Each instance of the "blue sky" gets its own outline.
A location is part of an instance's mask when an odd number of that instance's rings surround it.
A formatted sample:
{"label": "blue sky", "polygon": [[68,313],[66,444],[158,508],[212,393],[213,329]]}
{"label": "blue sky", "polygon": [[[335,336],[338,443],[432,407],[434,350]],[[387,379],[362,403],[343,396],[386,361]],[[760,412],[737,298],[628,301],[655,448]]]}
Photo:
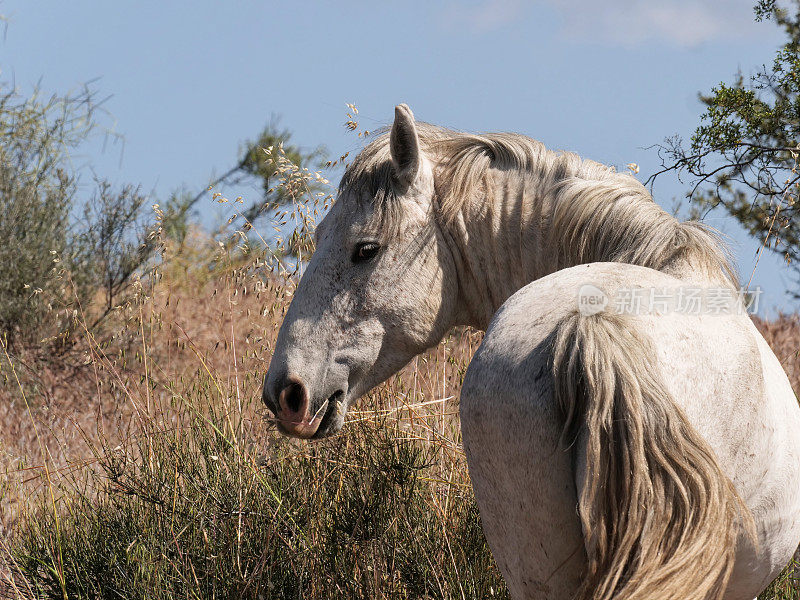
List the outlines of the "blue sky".
{"label": "blue sky", "polygon": [[[201,190],[212,174],[233,165],[240,141],[253,136],[275,115],[293,132],[295,142],[310,148],[323,143],[333,156],[359,149],[360,141],[343,127],[347,101],[358,105],[361,125],[369,129],[390,123],[395,103],[408,102],[419,119],[464,130],[510,130],[533,136],[555,149],[566,149],[621,168],[629,162],[639,163],[642,180],[658,167],[658,158],[648,147],[673,134],[690,135],[702,110],[696,94],[722,81],[731,81],[738,68],[747,75],[771,59],[783,36],[772,23],[753,23],[751,0],[662,0],[658,3],[627,0],[505,0],[370,2],[263,2],[235,0],[104,2],[85,0],[0,0],[0,12],[10,19],[0,52],[3,82],[13,78],[22,92],[40,82],[45,90],[64,91],[99,77],[95,87],[105,96],[114,129],[125,137],[124,145],[95,145],[90,158],[97,172],[117,182],[136,182],[161,200],[178,187]],[[790,282],[778,258],[764,254],[752,280],[764,289],[762,303],[770,309],[794,310],[795,304],[785,295]],[[745,282],[753,269],[758,246],[720,213],[708,221],[731,236]],[[670,210],[687,188],[672,176],[664,176],[655,187],[655,199]],[[208,222],[217,210],[210,202],[202,206]]]}

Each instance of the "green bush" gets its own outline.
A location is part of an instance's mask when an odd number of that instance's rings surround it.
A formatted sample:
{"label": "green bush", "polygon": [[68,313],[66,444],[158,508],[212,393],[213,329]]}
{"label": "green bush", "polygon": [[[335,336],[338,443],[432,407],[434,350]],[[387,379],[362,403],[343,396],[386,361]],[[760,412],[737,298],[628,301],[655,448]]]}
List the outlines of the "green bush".
{"label": "green bush", "polygon": [[21,337],[33,340],[52,327],[59,328],[54,314],[49,309],[53,298],[64,294],[65,285],[55,277],[58,267],[71,245],[70,216],[76,188],[75,178],[64,168],[70,151],[89,133],[84,120],[91,115],[91,105],[82,103],[80,97],[54,98],[42,103],[37,98],[23,99],[13,93],[7,93],[0,101],[0,194],[4,207],[0,214],[0,310],[0,332],[12,342]]}
{"label": "green bush", "polygon": [[125,291],[134,273],[146,264],[152,250],[142,218],[144,197],[129,185],[116,192],[104,181],[96,181],[96,192],[89,200],[78,198],[78,184],[82,169],[73,156],[89,139],[98,126],[97,107],[92,90],[85,89],[78,93],[41,99],[35,91],[29,98],[11,90],[0,97],[0,196],[3,208],[0,215],[0,334],[8,346],[39,345],[46,338],[48,350],[69,348],[80,311],[92,312],[98,291],[103,291],[104,299],[97,315],[85,315],[87,322],[96,324],[109,314]]}
{"label": "green bush", "polygon": [[[189,409],[184,415],[188,424],[166,431],[153,425],[132,443],[101,452],[100,494],[73,493],[62,497],[57,511],[44,495],[41,506],[29,516],[12,545],[16,571],[38,598],[219,598],[320,599],[503,598],[508,596],[485,542],[472,493],[461,477],[450,485],[438,476],[440,459],[437,448],[410,438],[390,422],[354,423],[346,435],[309,445],[271,437],[268,456],[258,457],[229,434],[246,426],[225,410],[210,407]],[[193,385],[191,397],[214,397],[211,386]],[[434,499],[447,494],[446,515],[434,506]]]}

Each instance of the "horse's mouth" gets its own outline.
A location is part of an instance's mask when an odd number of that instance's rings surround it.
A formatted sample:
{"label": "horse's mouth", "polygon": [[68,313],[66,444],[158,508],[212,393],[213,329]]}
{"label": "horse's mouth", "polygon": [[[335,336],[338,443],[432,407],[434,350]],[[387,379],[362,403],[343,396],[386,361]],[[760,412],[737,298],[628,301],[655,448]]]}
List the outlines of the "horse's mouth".
{"label": "horse's mouth", "polygon": [[327,406],[321,418],[319,426],[312,437],[313,439],[317,439],[331,435],[339,430],[332,428],[335,426],[334,417],[340,410],[341,404],[344,398],[344,391],[338,390],[328,398],[326,402]]}

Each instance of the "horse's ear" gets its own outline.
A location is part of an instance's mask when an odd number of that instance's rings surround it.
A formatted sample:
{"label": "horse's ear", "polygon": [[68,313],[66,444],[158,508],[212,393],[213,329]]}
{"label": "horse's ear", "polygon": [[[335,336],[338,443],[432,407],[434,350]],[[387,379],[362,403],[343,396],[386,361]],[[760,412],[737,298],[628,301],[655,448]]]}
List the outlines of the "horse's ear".
{"label": "horse's ear", "polygon": [[409,187],[413,182],[419,170],[421,161],[419,140],[412,111],[406,104],[401,104],[395,107],[395,118],[390,135],[390,147],[391,157],[397,179],[402,186]]}

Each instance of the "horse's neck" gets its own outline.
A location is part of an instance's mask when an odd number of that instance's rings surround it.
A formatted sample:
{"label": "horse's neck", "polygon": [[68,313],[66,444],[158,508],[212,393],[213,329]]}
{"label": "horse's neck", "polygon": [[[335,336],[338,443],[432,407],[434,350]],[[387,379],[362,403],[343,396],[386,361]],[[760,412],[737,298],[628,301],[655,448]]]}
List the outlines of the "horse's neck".
{"label": "horse's neck", "polygon": [[[493,171],[488,190],[466,202],[454,221],[446,227],[445,235],[450,241],[459,274],[462,301],[460,321],[485,330],[494,314],[511,295],[532,281],[561,269],[589,262],[613,261],[649,265],[650,257],[643,255],[652,237],[647,224],[661,220],[667,230],[678,222],[650,200],[641,185],[631,178],[613,178],[604,184],[612,197],[602,204],[592,203],[586,194],[553,194],[554,181],[534,173],[523,176],[513,172]],[[689,254],[677,256],[652,267],[686,281],[724,283],[726,277],[712,265]],[[645,194],[631,205],[613,201],[613,193]],[[592,186],[603,186],[604,182],[575,178],[579,186],[586,182],[589,193],[595,193]],[[609,227],[617,227],[621,232],[618,236],[608,235]],[[586,168],[593,169],[601,166],[590,162]],[[646,212],[647,218],[636,218]]]}
{"label": "horse's neck", "polygon": [[529,178],[494,176],[491,193],[469,200],[445,231],[453,249],[461,287],[463,322],[485,330],[494,314],[507,298],[528,283],[551,272],[548,267],[549,257],[545,255],[546,233],[541,224],[547,211],[535,186]]}

